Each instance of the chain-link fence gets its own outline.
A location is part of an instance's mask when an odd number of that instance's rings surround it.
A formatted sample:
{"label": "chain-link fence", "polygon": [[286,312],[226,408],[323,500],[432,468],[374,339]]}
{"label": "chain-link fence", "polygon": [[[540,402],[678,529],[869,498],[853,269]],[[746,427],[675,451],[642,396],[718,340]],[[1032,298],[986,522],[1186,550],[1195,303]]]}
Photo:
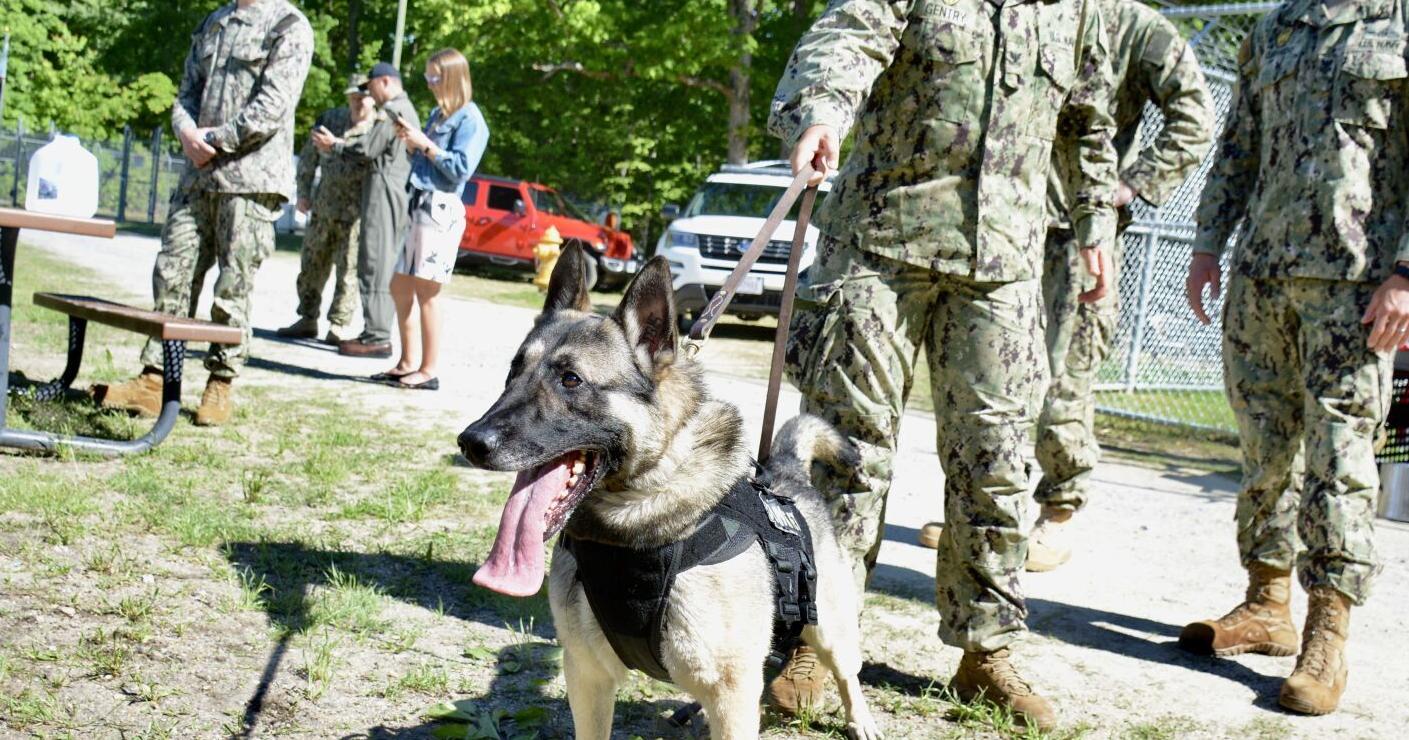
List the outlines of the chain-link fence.
{"label": "chain-link fence", "polygon": [[[100,191],[99,214],[122,221],[157,223],[165,221],[171,192],[177,184],[184,162],[163,128],[141,134],[127,130],[122,138],[112,141],[84,140],[83,145],[98,158]],[[36,150],[51,141],[52,133],[27,132],[22,121],[14,130],[0,128],[0,194],[8,194],[9,205],[22,206],[25,197],[29,160]]]}
{"label": "chain-link fence", "polygon": [[[1228,432],[1236,429],[1222,386],[1221,335],[1218,325],[1203,326],[1194,319],[1184,296],[1196,206],[1213,162],[1212,153],[1162,208],[1154,209],[1137,200],[1134,209],[1135,222],[1124,234],[1120,279],[1121,312],[1111,354],[1099,372],[1097,401],[1102,412],[1164,423]],[[1239,46],[1262,14],[1278,6],[1275,2],[1166,7],[1160,11],[1180,28],[1200,62],[1210,88],[1217,113],[1215,137],[1220,136],[1228,114],[1238,70],[1236,57]],[[1147,142],[1162,128],[1162,115],[1150,105],[1143,133]],[[1209,315],[1222,307],[1215,301]]]}

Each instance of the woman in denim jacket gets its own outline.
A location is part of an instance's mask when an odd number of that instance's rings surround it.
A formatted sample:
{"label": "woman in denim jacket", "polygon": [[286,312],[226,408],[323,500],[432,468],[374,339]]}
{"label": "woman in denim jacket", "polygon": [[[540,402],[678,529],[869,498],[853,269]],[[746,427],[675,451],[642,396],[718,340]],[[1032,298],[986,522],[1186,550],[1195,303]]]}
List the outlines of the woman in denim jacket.
{"label": "woman in denim jacket", "polygon": [[436,369],[441,331],[441,318],[437,300],[443,286],[450,281],[465,227],[465,210],[461,200],[463,189],[479,164],[489,138],[489,130],[477,106],[471,100],[471,76],[467,60],[458,50],[444,49],[429,57],[424,76],[438,104],[431,114],[423,132],[398,122],[398,135],[412,154],[410,231],[395,269],[390,288],[397,313],[401,345],[400,360],[392,370],[373,377],[403,388],[433,390],[440,388]]}

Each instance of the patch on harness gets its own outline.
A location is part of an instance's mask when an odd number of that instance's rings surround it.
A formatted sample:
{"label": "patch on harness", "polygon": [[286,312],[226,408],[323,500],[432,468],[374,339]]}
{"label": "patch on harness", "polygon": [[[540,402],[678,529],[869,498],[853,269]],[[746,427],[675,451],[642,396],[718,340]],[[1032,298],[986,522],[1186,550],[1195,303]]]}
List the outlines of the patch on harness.
{"label": "patch on harness", "polygon": [[763,506],[768,519],[773,526],[782,532],[799,537],[803,536],[802,529],[796,517],[794,508],[784,506],[775,495],[760,488],[757,494]]}

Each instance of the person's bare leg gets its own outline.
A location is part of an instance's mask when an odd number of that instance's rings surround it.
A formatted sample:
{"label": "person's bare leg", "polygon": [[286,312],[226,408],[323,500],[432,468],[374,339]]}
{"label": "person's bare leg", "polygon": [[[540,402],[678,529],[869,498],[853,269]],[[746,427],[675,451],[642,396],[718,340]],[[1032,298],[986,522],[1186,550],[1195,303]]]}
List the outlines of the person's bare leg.
{"label": "person's bare leg", "polygon": [[414,372],[420,363],[420,332],[416,324],[415,308],[416,300],[415,278],[399,273],[393,275],[390,285],[390,291],[395,308],[400,339],[400,358],[389,374],[404,375]]}
{"label": "person's bare leg", "polygon": [[438,300],[442,287],[439,282],[418,278],[407,278],[414,283],[416,301],[420,311],[421,362],[418,370],[410,375],[403,377],[401,382],[408,384],[421,383],[437,377],[439,348],[439,341],[441,333],[441,314]]}

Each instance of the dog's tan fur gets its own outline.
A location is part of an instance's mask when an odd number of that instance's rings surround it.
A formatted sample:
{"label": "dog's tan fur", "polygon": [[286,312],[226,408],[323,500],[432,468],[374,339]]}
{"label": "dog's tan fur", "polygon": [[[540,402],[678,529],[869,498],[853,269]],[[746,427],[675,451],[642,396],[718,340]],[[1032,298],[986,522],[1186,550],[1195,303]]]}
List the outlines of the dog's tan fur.
{"label": "dog's tan fur", "polygon": [[[567,354],[592,357],[581,364],[584,381],[610,387],[613,374],[643,374],[651,379],[652,393],[613,391],[595,411],[630,430],[615,466],[576,509],[566,527],[574,536],[638,548],[654,547],[684,538],[740,477],[752,471],[741,418],[735,407],[708,396],[699,365],[677,353],[668,269],[662,260],[652,260],[627,290],[616,317],[609,321],[586,313],[585,292],[570,273],[581,256],[566,253],[555,272],[547,306],[523,352],[524,361]],[[666,606],[661,657],[673,681],[703,704],[714,737],[723,740],[758,737],[764,663],[771,646],[774,578],[760,546],[755,544],[739,556],[720,564],[696,567],[678,575]],[[837,680],[852,736],[867,740],[881,737],[856,678],[861,666],[858,603],[850,573],[834,537],[828,510],[807,479],[814,455],[837,463],[847,443],[821,420],[801,416],[784,426],[767,473],[793,496],[812,533],[818,575],[818,625],[806,628],[802,636]],[[615,693],[626,673],[595,618],[576,575],[574,556],[558,545],[548,574],[550,607],[564,652],[565,676],[577,737],[606,740],[610,734]],[[551,332],[553,322],[563,322],[564,331]],[[544,337],[557,337],[556,346],[544,343]]]}

